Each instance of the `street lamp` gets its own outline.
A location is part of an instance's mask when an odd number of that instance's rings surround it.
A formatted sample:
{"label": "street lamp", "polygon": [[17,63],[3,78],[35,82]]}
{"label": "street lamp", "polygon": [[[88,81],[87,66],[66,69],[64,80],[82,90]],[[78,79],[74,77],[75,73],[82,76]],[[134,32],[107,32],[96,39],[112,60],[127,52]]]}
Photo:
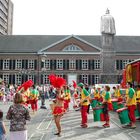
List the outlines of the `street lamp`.
{"label": "street lamp", "polygon": [[41,60],[43,63],[43,70],[42,68],[43,72],[43,91],[41,95],[41,107],[39,108],[43,109],[47,109],[45,105],[45,92],[44,88],[45,84],[44,79],[44,73],[46,72],[45,65],[45,61],[47,57],[47,55],[43,54],[41,58]]}

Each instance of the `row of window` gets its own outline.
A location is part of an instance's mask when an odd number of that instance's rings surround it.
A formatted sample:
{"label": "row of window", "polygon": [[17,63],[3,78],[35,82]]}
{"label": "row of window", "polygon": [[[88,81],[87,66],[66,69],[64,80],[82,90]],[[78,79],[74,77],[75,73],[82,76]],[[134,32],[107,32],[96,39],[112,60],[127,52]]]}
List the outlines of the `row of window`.
{"label": "row of window", "polygon": [[[101,69],[101,64],[100,60],[85,60],[87,59],[81,60],[77,60],[73,59],[67,60],[60,59],[54,60],[47,59],[43,62],[42,63],[41,68],[45,68],[43,69],[48,70],[52,69],[53,66],[54,68],[54,69],[58,70],[62,70],[66,68],[70,70],[76,70],[78,66],[81,68],[78,68],[83,70],[96,69]],[[13,60],[13,62],[9,59],[5,59],[7,60],[1,60],[1,65],[0,63],[1,68],[0,69],[7,70],[11,69],[11,67],[14,69],[20,70],[21,69],[29,69],[33,70],[37,68],[37,60],[20,60],[22,59]],[[131,62],[132,61],[134,60],[116,60],[116,68],[117,70],[121,70],[125,68],[127,64]],[[13,66],[13,67],[11,66],[12,64]]]}
{"label": "row of window", "polygon": [[[27,75],[27,77],[24,76],[20,74],[15,74],[13,79],[11,76],[12,75],[7,74],[3,74],[2,76],[3,80],[7,83],[10,83],[20,85],[25,81],[29,80],[31,79],[35,84],[36,82],[36,76],[34,75],[30,75],[32,74]],[[93,75],[81,74],[83,75],[78,75],[78,82],[81,82],[91,84],[98,84],[99,82],[99,75]],[[46,74],[42,74],[44,75],[41,75],[41,84],[49,84],[49,78],[47,77],[50,77]],[[62,75],[56,75],[64,78],[66,78],[66,75],[60,74]]]}
{"label": "row of window", "polygon": [[8,11],[6,7],[5,7],[1,1],[0,2],[0,7],[3,12],[7,15]]}
{"label": "row of window", "polygon": [[3,5],[3,7],[4,5],[7,10],[8,6],[8,1],[6,0],[0,0],[0,1]]}
{"label": "row of window", "polygon": [[[73,59],[67,60],[67,62],[64,61],[66,60],[58,59],[60,60],[56,60],[56,69],[59,70],[63,70],[65,66],[65,63],[67,63],[67,68],[70,70],[74,70],[78,68],[76,68],[77,66],[75,65],[79,65],[77,64],[78,62],[80,66],[82,70],[86,70],[90,69],[90,67],[89,69],[90,65],[95,65],[93,66],[95,70],[96,69],[100,69],[100,60],[78,60],[80,61]],[[44,67],[46,69],[50,69],[50,66],[51,62],[48,58],[48,60],[45,60],[43,68]],[[90,61],[95,61],[93,63]]]}
{"label": "row of window", "polygon": [[126,65],[131,62],[135,60],[131,60],[127,59],[128,60],[116,60],[116,69],[119,70],[125,69]]}
{"label": "row of window", "polygon": [[[73,70],[77,69],[78,64],[80,68],[81,69],[86,70],[90,69],[91,65],[94,69],[100,69],[100,60],[77,60],[73,59],[69,60],[64,60],[60,59],[52,61],[53,60],[48,59],[42,62],[42,64],[41,68],[45,68],[45,70],[49,70],[52,69],[52,65],[53,66],[58,70],[62,70],[66,67],[68,68],[66,69]],[[0,69],[7,70],[11,69],[11,67],[15,67],[12,69],[16,69],[19,70],[24,68],[25,69],[30,69],[34,70],[37,64],[37,61],[35,60],[19,60],[21,59],[17,60],[13,60],[13,63],[10,59],[6,59],[6,60],[1,61],[2,68]],[[12,65],[14,66],[11,66]]]}
{"label": "row of window", "polygon": [[32,69],[33,70],[37,68],[35,68],[36,62],[36,60],[13,60],[13,61],[9,59],[5,59],[7,60],[1,60],[1,69],[5,70],[14,69],[18,69],[16,70],[20,69],[24,69],[22,68],[27,69]]}

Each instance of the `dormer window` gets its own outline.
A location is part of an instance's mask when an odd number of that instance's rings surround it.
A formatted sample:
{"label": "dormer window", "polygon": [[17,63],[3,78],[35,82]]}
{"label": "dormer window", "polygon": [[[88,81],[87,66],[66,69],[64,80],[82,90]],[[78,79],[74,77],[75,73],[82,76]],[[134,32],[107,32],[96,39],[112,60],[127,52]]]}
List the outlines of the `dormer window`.
{"label": "dormer window", "polygon": [[67,46],[62,50],[65,51],[83,51],[81,48],[73,44]]}

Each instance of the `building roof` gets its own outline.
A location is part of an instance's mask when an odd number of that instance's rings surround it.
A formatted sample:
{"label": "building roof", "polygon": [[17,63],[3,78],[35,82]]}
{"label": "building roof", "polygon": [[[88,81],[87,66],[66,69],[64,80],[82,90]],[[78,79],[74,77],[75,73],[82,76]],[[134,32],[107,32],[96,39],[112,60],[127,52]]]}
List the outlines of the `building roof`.
{"label": "building roof", "polygon": [[[58,42],[61,40],[63,40],[69,36],[70,35],[14,35],[10,36],[0,36],[0,53],[36,53],[40,50]],[[140,54],[140,36],[115,36],[113,45],[117,53],[126,53],[130,52],[137,53],[139,52]],[[84,41],[89,43],[90,44],[99,48],[102,48],[101,40],[101,36],[82,35],[75,35],[79,38]]]}
{"label": "building roof", "polygon": [[120,52],[124,53],[122,52],[126,53],[130,52],[139,53],[140,53],[140,36],[116,36],[114,40],[114,44],[113,44],[115,48],[116,52],[120,53]]}

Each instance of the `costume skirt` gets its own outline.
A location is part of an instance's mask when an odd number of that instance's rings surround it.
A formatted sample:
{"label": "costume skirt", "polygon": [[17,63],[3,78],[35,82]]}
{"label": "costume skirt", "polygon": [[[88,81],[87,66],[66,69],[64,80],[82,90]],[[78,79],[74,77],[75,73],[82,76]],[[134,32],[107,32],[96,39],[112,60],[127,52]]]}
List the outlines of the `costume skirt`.
{"label": "costume skirt", "polygon": [[60,106],[55,106],[53,111],[53,115],[63,115],[65,111],[64,112],[64,107]]}

